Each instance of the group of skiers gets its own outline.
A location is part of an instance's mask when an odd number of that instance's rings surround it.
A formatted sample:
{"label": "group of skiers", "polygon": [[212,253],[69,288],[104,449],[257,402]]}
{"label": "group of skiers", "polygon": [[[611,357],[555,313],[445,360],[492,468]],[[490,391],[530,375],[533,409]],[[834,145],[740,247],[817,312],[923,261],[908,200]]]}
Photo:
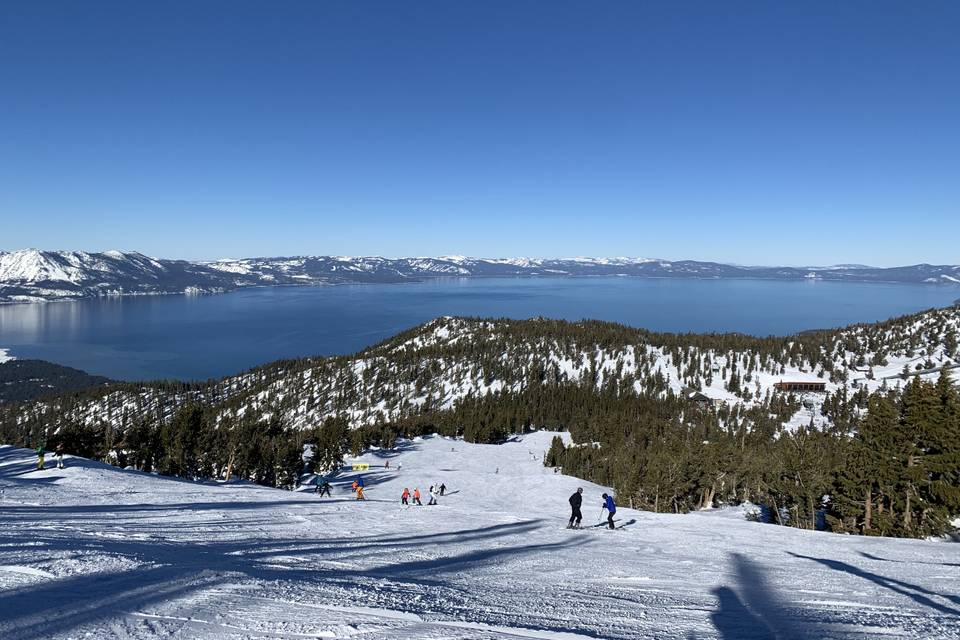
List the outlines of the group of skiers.
{"label": "group of skiers", "polygon": [[[412,493],[409,488],[404,488],[401,497],[401,504],[408,506],[412,504],[423,506],[421,499],[421,494],[420,489],[415,487]],[[445,482],[438,485],[431,485],[428,491],[429,497],[428,506],[438,504],[437,498],[445,495],[446,489]],[[331,484],[327,479],[317,475],[315,482],[315,492],[321,496],[331,496]],[[364,489],[364,481],[362,476],[358,476],[353,482],[351,486],[357,500],[366,500]]]}
{"label": "group of skiers", "polygon": [[[408,488],[404,488],[401,497],[401,504],[409,506],[412,502],[419,506],[423,506],[421,500],[421,494],[419,488],[415,487],[412,493]],[[430,498],[428,502],[428,506],[438,504],[437,497],[445,494],[446,488],[445,484],[440,484],[439,486],[431,485],[428,491]]]}
{"label": "group of skiers", "polygon": [[[571,516],[567,528],[573,528],[577,529],[581,528],[582,515],[581,511],[583,490],[582,487],[570,496],[569,501],[571,508]],[[603,500],[601,514],[605,511],[607,512],[607,522],[610,529],[615,529],[614,516],[616,512],[616,506],[613,497],[604,492],[602,495]]]}
{"label": "group of skiers", "polygon": [[[42,443],[37,447],[36,452],[38,457],[37,470],[45,470],[45,459],[46,453],[45,448],[45,444]],[[64,448],[62,443],[59,443],[56,448],[54,454],[57,461],[57,469],[64,469],[63,455],[64,457]]]}

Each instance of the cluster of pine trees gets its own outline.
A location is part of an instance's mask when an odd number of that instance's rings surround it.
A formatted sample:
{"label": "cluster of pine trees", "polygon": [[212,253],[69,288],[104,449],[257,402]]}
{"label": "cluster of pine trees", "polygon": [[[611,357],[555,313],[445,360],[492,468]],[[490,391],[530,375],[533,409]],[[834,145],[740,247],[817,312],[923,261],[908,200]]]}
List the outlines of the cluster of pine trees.
{"label": "cluster of pine trees", "polygon": [[916,377],[901,393],[879,392],[869,396],[858,393],[845,404],[842,412],[853,419],[825,430],[802,428],[790,433],[749,417],[737,427],[720,427],[709,420],[676,421],[636,420],[636,428],[625,432],[614,422],[567,447],[556,437],[545,458],[545,465],[562,467],[564,472],[614,486],[621,501],[645,510],[682,512],[722,504],[738,504],[748,501],[768,506],[777,523],[804,528],[816,528],[819,516],[833,531],[892,536],[919,537],[942,535],[952,529],[950,521],[960,513],[960,394],[944,372],[935,386]]}
{"label": "cluster of pine trees", "polygon": [[127,468],[193,480],[241,478],[258,484],[280,488],[294,488],[302,473],[312,471],[326,473],[337,469],[342,463],[344,455],[352,443],[355,450],[363,450],[367,440],[353,437],[345,419],[331,418],[310,431],[287,427],[276,413],[266,420],[240,420],[233,424],[215,423],[213,412],[195,402],[182,406],[168,421],[138,420],[121,432],[113,431],[107,423],[90,427],[74,422],[58,423],[55,430],[35,423],[9,440],[32,448],[41,444],[51,450],[62,444],[65,452]]}

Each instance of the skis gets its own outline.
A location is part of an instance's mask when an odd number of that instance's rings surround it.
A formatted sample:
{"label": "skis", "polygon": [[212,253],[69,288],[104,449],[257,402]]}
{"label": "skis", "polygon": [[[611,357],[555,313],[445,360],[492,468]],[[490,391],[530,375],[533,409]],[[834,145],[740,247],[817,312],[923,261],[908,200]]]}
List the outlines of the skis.
{"label": "skis", "polygon": [[587,528],[599,528],[603,527],[609,530],[616,530],[621,529],[636,523],[636,519],[631,519],[625,522],[621,519],[614,519],[615,526],[614,529],[609,529],[609,525],[607,521],[605,521],[586,527]]}

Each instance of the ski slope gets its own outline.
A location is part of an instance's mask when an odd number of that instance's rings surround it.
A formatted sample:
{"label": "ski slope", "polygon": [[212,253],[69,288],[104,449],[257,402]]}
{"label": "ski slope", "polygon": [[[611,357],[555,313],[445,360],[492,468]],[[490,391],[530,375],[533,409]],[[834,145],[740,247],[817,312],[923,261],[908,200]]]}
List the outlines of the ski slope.
{"label": "ski slope", "polygon": [[[804,531],[746,522],[739,508],[673,516],[620,509],[621,530],[565,530],[569,494],[583,485],[585,526],[598,521],[601,487],[546,470],[540,461],[554,433],[539,432],[503,445],[473,445],[438,437],[399,443],[397,450],[369,452],[357,461],[378,465],[365,474],[368,502],[353,501],[349,488],[355,473],[336,477],[332,498],[319,498],[308,491],[286,492],[241,483],[203,484],[156,477],[67,456],[67,469],[36,471],[33,452],[0,446],[0,638],[23,640],[37,638],[525,638],[568,639],[591,638],[960,638],[960,543],[866,538]],[[402,487],[425,489],[442,481],[449,489],[438,506],[400,507]]]}

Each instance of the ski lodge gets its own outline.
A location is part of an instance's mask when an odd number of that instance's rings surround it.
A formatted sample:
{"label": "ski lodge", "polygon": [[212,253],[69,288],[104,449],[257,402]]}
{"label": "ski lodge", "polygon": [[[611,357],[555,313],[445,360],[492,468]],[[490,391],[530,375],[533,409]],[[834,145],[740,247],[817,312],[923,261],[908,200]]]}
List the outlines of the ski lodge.
{"label": "ski lodge", "polygon": [[801,382],[781,381],[774,384],[774,387],[781,391],[790,392],[805,392],[826,393],[826,382],[813,382],[805,381]]}

